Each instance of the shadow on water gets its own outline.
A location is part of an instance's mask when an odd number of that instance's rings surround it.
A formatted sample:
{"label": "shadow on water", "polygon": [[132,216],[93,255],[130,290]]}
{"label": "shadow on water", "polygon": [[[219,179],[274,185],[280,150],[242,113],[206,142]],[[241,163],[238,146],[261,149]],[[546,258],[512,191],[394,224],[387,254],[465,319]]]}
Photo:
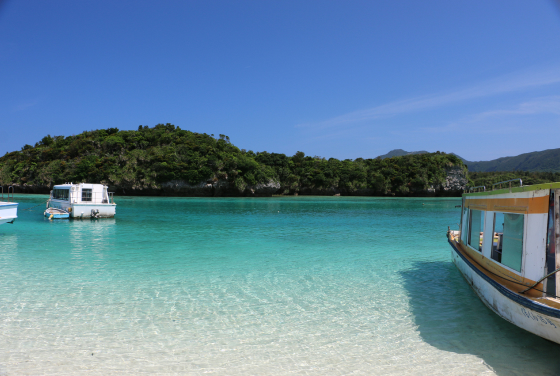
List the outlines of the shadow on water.
{"label": "shadow on water", "polygon": [[421,337],[428,344],[444,351],[462,354],[469,354],[479,357],[498,375],[560,375],[560,346],[523,330],[499,317],[485,306],[463,278],[461,274],[452,262],[417,262],[409,269],[402,271],[401,275],[409,300],[410,308]]}

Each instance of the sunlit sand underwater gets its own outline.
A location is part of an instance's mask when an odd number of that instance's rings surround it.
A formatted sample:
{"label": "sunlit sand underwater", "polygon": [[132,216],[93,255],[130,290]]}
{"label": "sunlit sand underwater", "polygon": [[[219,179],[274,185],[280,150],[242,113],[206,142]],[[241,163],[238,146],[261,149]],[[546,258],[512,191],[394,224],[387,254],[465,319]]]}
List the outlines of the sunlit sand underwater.
{"label": "sunlit sand underwater", "polygon": [[515,327],[495,315],[482,304],[451,262],[451,251],[444,235],[449,225],[458,229],[460,199],[395,199],[355,197],[187,198],[118,197],[116,219],[50,221],[42,216],[43,207],[31,208],[47,200],[45,195],[19,195],[19,219],[13,224],[0,225],[0,375],[108,375],[112,374],[221,375],[560,375],[560,347]]}

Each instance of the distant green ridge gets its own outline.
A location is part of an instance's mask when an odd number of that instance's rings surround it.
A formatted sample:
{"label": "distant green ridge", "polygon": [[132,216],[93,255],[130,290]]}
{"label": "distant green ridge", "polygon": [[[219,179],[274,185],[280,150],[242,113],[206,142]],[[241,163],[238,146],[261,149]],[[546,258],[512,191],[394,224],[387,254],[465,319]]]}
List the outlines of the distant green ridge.
{"label": "distant green ridge", "polygon": [[[560,172],[560,148],[558,149],[551,149],[521,154],[516,156],[504,157],[488,161],[468,161],[453,153],[449,153],[456,156],[460,159],[467,165],[469,172],[497,172],[518,171],[541,172]],[[408,155],[428,153],[427,151],[421,151],[409,152],[402,149],[394,149],[387,153],[378,157],[382,159]]]}
{"label": "distant green ridge", "polygon": [[521,154],[517,156],[499,158],[494,160],[474,162],[464,161],[468,166],[469,171],[480,172],[513,171],[551,172],[560,172],[560,148]]}
{"label": "distant green ridge", "polygon": [[382,159],[409,155],[424,154],[428,154],[428,152],[426,151],[418,151],[408,152],[402,149],[395,149],[393,150],[392,150],[386,154],[376,157]]}

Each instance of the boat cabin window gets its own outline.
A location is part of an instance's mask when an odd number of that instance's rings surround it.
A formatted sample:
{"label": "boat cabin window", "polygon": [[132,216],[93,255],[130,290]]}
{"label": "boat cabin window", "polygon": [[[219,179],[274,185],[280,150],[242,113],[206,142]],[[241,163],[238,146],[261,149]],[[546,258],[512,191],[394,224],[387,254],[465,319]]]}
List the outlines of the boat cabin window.
{"label": "boat cabin window", "polygon": [[492,259],[521,273],[523,247],[524,214],[495,212],[494,217],[493,244],[491,255]]}
{"label": "boat cabin window", "polygon": [[82,188],[82,201],[92,201],[92,189],[90,189]]}
{"label": "boat cabin window", "polygon": [[484,212],[479,210],[469,210],[468,231],[468,245],[474,249],[482,252],[482,235],[484,228]]}
{"label": "boat cabin window", "polygon": [[52,198],[55,199],[60,200],[64,200],[68,201],[69,199],[69,189],[58,189],[54,188],[52,192]]}

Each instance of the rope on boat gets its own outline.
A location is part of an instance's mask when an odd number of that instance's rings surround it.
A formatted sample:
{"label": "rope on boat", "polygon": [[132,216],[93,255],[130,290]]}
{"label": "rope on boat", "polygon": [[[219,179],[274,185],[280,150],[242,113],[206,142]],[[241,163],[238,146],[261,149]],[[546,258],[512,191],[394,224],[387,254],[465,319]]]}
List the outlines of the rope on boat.
{"label": "rope on boat", "polygon": [[[547,293],[545,291],[535,288],[541,281],[545,279],[549,276],[559,271],[560,271],[560,268],[559,268],[543,278],[532,286],[525,290],[519,293],[523,293],[531,289],[535,289],[537,291],[547,294],[547,296],[552,297],[560,300],[560,296],[557,296],[553,294]],[[519,285],[526,286],[522,282],[505,277],[507,276],[497,274],[489,270],[486,270],[488,273],[507,281],[512,282]],[[449,226],[448,229],[448,237],[450,231],[451,231]]]}
{"label": "rope on boat", "polygon": [[560,268],[559,268],[548,274],[542,278],[534,284],[528,288],[524,290],[519,292],[520,293],[524,293],[530,290],[536,286],[542,281],[552,275],[560,271]]}
{"label": "rope on boat", "polygon": [[[500,275],[493,272],[489,270],[486,270],[488,273],[507,281],[512,282],[519,285],[526,286],[521,282],[513,279],[507,278],[503,275]],[[548,297],[552,297],[560,300],[560,296],[557,296],[553,294],[547,293],[545,291],[535,288],[538,284],[540,281],[535,284],[527,289],[521,292],[522,293],[527,291],[531,289],[544,293],[546,293]],[[559,269],[554,272],[550,274],[556,273]],[[547,277],[546,275],[543,279]]]}
{"label": "rope on boat", "polygon": [[[30,210],[36,207],[43,205],[45,203],[41,203],[41,204],[36,205],[29,208],[23,209],[21,209],[21,211],[25,211]],[[48,203],[48,200],[47,201]]]}
{"label": "rope on boat", "polygon": [[[544,279],[548,277],[549,276],[545,276],[545,277],[535,284],[527,289],[519,293],[523,293],[531,289],[544,293],[546,293],[548,297],[552,297],[560,300],[560,296],[557,296],[553,294],[547,293],[545,291],[535,288],[538,284],[540,282]],[[508,278],[507,278],[503,275],[496,274],[489,270],[486,270],[488,273],[507,281],[512,282],[519,285],[526,286],[522,282]],[[557,269],[557,270],[551,273],[552,274],[556,272],[560,269]]]}

